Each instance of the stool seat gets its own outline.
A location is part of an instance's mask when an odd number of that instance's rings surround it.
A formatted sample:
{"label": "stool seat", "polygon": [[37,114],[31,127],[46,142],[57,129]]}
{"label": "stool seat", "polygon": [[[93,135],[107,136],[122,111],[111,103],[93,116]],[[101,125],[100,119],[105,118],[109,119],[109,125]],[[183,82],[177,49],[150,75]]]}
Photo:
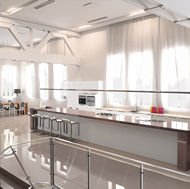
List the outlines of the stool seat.
{"label": "stool seat", "polygon": [[41,118],[42,116],[39,114],[35,114],[34,113],[35,117]]}
{"label": "stool seat", "polygon": [[50,119],[50,117],[46,115],[41,116],[44,118],[42,119]]}
{"label": "stool seat", "polygon": [[62,119],[57,119],[54,121],[58,122],[62,122]]}

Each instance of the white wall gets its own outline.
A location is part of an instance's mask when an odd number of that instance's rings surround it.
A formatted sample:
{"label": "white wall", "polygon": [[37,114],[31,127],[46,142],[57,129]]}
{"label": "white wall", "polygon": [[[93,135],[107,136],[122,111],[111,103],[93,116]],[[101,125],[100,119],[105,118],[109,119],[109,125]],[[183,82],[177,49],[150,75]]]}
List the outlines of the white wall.
{"label": "white wall", "polygon": [[102,27],[104,28],[101,28],[86,32],[82,33],[80,38],[79,41],[79,55],[81,58],[81,65],[80,67],[68,66],[68,81],[76,81],[74,80],[83,81],[93,81],[100,80],[105,81],[106,73],[106,60],[107,40],[107,27]]}

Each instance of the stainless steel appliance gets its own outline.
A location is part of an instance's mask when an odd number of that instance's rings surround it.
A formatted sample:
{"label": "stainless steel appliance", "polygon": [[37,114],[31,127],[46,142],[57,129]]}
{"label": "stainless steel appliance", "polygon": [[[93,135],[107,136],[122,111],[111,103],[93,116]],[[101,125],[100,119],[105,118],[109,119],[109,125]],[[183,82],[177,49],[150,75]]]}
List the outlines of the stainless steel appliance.
{"label": "stainless steel appliance", "polygon": [[79,103],[81,105],[86,105],[86,101],[87,97],[84,95],[79,95],[79,99],[78,97]]}
{"label": "stainless steel appliance", "polygon": [[90,106],[95,106],[95,96],[87,96],[86,100],[86,104]]}

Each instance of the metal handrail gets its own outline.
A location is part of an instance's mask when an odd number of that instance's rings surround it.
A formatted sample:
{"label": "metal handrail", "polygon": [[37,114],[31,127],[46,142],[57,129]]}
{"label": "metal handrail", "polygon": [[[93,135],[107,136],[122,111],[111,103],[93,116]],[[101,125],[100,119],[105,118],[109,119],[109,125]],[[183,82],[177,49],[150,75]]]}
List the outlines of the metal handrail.
{"label": "metal handrail", "polygon": [[36,142],[45,140],[53,138],[53,139],[67,143],[68,146],[76,147],[77,149],[84,150],[84,147],[87,151],[89,149],[95,151],[105,154],[109,155],[110,156],[114,156],[118,158],[120,158],[133,162],[145,165],[151,167],[159,169],[166,171],[184,176],[190,177],[190,175],[188,174],[177,171],[170,169],[155,165],[138,160],[131,158],[130,158],[120,155],[109,152],[108,152],[94,148],[79,144],[75,143],[62,139],[55,137],[44,137],[46,138],[42,138],[29,141],[12,145],[9,146],[1,152],[0,151],[0,155],[9,148],[12,147],[19,146],[33,142]]}
{"label": "metal handrail", "polygon": [[190,91],[160,91],[146,90],[148,91],[144,90],[120,90],[104,89],[62,89],[46,88],[40,88],[40,90],[56,90],[71,91],[84,91],[99,92],[122,92],[137,93],[162,93],[177,94],[190,94]]}
{"label": "metal handrail", "polygon": [[130,158],[116,154],[109,152],[104,151],[94,148],[79,144],[70,142],[71,141],[66,141],[62,139],[55,137],[54,138],[54,139],[65,142],[65,143],[72,144],[69,146],[76,146],[81,147],[77,149],[79,149],[86,148],[88,151],[88,149],[96,151],[101,153],[106,154],[110,156],[115,156],[115,157],[124,159],[130,161],[141,164],[151,167],[159,169],[173,173],[183,175],[181,176],[186,176],[190,178],[190,175],[185,173],[181,173],[181,172],[170,169],[155,165],[148,163],[138,160],[131,158]]}
{"label": "metal handrail", "polygon": [[[94,148],[79,144],[68,141],[55,137],[44,137],[46,138],[42,138],[25,142],[17,144],[11,145],[6,148],[1,152],[0,151],[0,155],[10,148],[12,151],[25,174],[31,186],[32,189],[34,184],[31,183],[30,178],[27,174],[22,165],[16,154],[14,148],[13,150],[13,146],[15,147],[30,143],[42,141],[47,140],[51,141],[50,142],[50,175],[51,175],[50,179],[51,179],[50,183],[52,186],[56,186],[54,182],[54,143],[56,140],[62,144],[64,143],[64,145],[73,147],[74,148],[82,150],[87,152],[88,162],[87,161],[88,169],[88,175],[87,173],[88,184],[87,188],[90,189],[90,161],[91,155],[92,153],[112,159],[115,157],[130,161],[136,163],[140,164],[140,189],[143,189],[143,179],[144,171],[143,173],[144,167],[144,165],[154,168],[169,172],[175,174],[183,176],[190,178],[190,175],[188,174],[177,171],[159,166],[148,163],[131,158],[109,152],[108,152]],[[116,161],[121,161],[118,159],[114,159]],[[129,162],[125,162],[123,163],[127,163]]]}

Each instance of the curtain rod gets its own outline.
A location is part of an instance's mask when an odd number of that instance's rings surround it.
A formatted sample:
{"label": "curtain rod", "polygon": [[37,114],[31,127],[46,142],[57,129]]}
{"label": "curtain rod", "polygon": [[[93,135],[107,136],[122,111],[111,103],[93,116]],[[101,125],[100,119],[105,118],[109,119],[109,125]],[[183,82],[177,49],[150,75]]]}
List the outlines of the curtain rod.
{"label": "curtain rod", "polygon": [[88,91],[93,92],[125,92],[140,93],[163,93],[178,94],[190,94],[190,91],[152,91],[136,90],[109,90],[93,89],[61,89],[45,88],[40,88],[40,90],[56,90],[71,91],[85,91],[90,92]]}

